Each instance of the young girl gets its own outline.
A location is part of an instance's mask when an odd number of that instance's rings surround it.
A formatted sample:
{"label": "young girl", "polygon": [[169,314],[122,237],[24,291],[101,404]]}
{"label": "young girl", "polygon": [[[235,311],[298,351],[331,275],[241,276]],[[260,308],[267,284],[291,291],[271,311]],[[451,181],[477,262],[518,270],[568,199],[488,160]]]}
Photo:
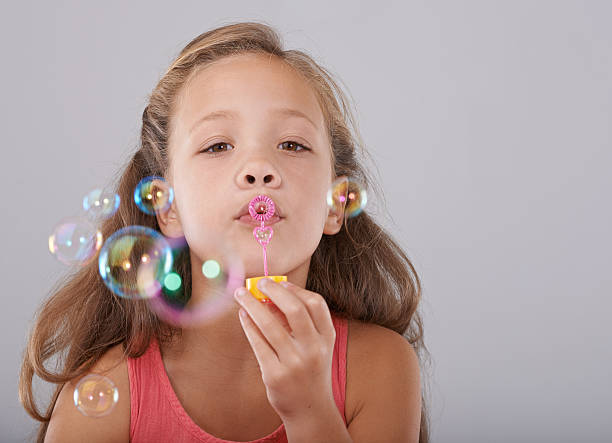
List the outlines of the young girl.
{"label": "young girl", "polygon": [[[283,50],[278,35],[267,25],[249,22],[227,25],[198,36],[183,49],[156,86],[143,113],[141,144],[123,173],[117,188],[122,203],[117,213],[100,227],[105,238],[128,224],[148,226],[171,238],[184,237],[189,250],[175,266],[194,297],[203,291],[202,258],[213,235],[237,252],[245,264],[245,277],[262,275],[261,249],[253,244],[252,228],[237,221],[241,208],[258,194],[271,196],[282,219],[274,225],[274,250],[269,253],[269,267],[292,283],[286,287],[273,281],[261,290],[274,302],[275,310],[249,295],[237,296],[234,308],[194,328],[178,328],[163,321],[152,312],[145,301],[120,298],[107,289],[98,273],[97,260],[81,269],[48,299],[40,310],[25,353],[20,378],[20,398],[27,412],[41,423],[38,442],[352,442],[428,442],[428,426],[419,367],[425,351],[421,318],[417,312],[421,289],[416,272],[401,248],[364,211],[352,219],[327,208],[325,195],[335,177],[351,177],[367,186],[371,181],[355,152],[360,142],[346,98],[329,73],[301,51]],[[102,374],[116,383],[119,400],[111,414],[96,418],[83,415],[74,405],[73,394],[77,381],[89,373]],[[149,217],[137,209],[131,196],[140,179],[153,175],[163,176],[174,189],[175,199],[168,211]],[[32,383],[34,375],[58,385],[45,413],[35,405]],[[44,365],[52,358],[56,358],[56,372]]]}

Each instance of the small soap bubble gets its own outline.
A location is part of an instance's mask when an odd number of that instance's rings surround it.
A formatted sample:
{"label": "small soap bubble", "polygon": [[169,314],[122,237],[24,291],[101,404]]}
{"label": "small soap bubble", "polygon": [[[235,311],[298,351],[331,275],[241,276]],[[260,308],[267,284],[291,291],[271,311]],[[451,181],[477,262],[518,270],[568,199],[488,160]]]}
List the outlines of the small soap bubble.
{"label": "small soap bubble", "polygon": [[340,213],[344,212],[348,218],[355,217],[363,211],[367,203],[367,193],[362,184],[346,176],[342,176],[334,181],[330,187],[327,194],[327,203],[329,208],[334,211]]}
{"label": "small soap bubble", "polygon": [[61,262],[68,265],[76,265],[83,266],[90,262],[95,256],[102,246],[103,238],[101,232],[89,221],[83,217],[69,217],[61,221],[55,228],[53,232],[49,237],[48,244],[50,252]]}
{"label": "small soap bubble", "polygon": [[106,377],[98,374],[89,374],[81,379],[78,383],[74,391],[73,397],[75,406],[83,415],[96,418],[105,416],[109,414],[118,402],[119,394],[118,390],[113,381]]}
{"label": "small soap bubble", "polygon": [[99,259],[99,272],[106,286],[119,296],[126,298],[146,298],[155,296],[161,290],[164,280],[171,269],[173,261],[172,249],[164,236],[157,231],[148,227],[135,225],[126,227],[117,231],[106,240],[100,252]]}
{"label": "small soap bubble", "polygon": [[[244,286],[244,268],[241,259],[226,245],[220,241],[211,240],[206,253],[196,253],[202,260],[201,272],[204,279],[197,295],[192,295],[190,285],[185,285],[177,271],[169,273],[163,283],[162,290],[154,297],[147,299],[149,306],[162,320],[177,327],[186,328],[200,324],[220,315],[235,306],[233,292],[237,287]],[[179,256],[187,251],[185,241],[181,247],[175,238],[173,245],[173,249]],[[176,265],[181,261],[177,258]]]}
{"label": "small soap bubble", "polygon": [[134,193],[134,201],[141,211],[149,215],[154,215],[168,210],[172,203],[174,196],[173,188],[166,182],[164,178],[157,176],[149,176],[141,180],[136,187]]}
{"label": "small soap bubble", "polygon": [[87,194],[83,199],[83,207],[89,217],[94,219],[99,218],[107,218],[113,215],[118,209],[120,201],[120,197],[116,193],[107,191],[100,189],[94,189]]}

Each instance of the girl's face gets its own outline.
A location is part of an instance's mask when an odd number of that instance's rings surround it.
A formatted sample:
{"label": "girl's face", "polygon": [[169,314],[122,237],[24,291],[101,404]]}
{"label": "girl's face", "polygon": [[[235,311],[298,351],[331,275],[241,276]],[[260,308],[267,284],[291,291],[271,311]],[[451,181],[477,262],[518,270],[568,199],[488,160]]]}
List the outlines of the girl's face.
{"label": "girl's face", "polygon": [[174,189],[175,199],[171,209],[160,225],[165,234],[171,237],[184,236],[190,248],[193,269],[197,269],[210,256],[212,247],[219,242],[236,253],[242,259],[247,277],[264,275],[262,248],[253,237],[253,228],[236,220],[240,210],[255,196],[263,194],[273,199],[282,218],[273,227],[274,233],[267,248],[268,274],[273,275],[286,275],[297,272],[306,276],[311,257],[323,234],[335,234],[340,228],[342,219],[328,209],[325,196],[332,182],[331,148],[320,107],[310,86],[290,68],[274,57],[257,54],[244,54],[225,58],[199,71],[179,94],[172,118],[169,143],[169,168],[168,180]]}

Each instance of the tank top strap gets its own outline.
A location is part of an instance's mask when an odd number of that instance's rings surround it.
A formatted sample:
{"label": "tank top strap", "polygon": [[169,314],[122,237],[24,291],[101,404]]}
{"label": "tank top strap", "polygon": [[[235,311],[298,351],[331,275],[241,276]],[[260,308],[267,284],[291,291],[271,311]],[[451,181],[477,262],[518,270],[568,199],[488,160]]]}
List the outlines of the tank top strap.
{"label": "tank top strap", "polygon": [[332,363],[332,389],[335,401],[343,420],[346,426],[347,422],[345,411],[346,389],[347,346],[348,334],[348,319],[336,315],[332,312],[332,319],[336,332],[336,337],[333,354]]}

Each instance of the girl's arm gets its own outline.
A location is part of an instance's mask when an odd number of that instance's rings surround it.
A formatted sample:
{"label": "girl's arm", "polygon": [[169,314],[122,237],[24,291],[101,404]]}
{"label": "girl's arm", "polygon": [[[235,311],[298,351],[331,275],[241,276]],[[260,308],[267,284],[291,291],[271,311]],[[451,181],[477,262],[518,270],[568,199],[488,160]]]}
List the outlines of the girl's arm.
{"label": "girl's arm", "polygon": [[84,416],[75,406],[73,396],[75,387],[79,380],[74,380],[64,385],[55,405],[47,431],[44,443],[88,443],[129,442],[130,410],[130,399],[127,363],[122,354],[123,350],[121,345],[117,345],[105,353],[90,372],[104,375],[112,380],[119,391],[119,400],[109,415],[97,418]]}

